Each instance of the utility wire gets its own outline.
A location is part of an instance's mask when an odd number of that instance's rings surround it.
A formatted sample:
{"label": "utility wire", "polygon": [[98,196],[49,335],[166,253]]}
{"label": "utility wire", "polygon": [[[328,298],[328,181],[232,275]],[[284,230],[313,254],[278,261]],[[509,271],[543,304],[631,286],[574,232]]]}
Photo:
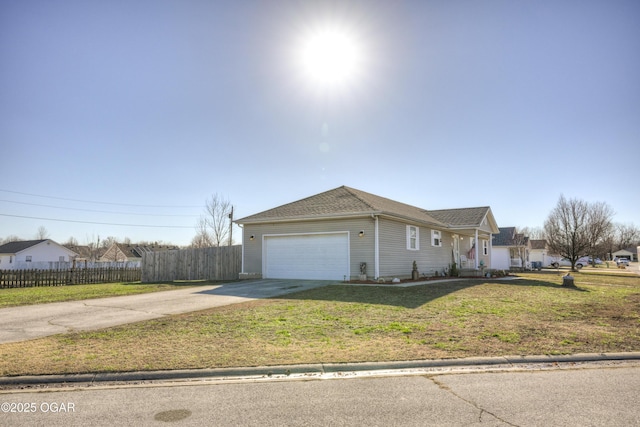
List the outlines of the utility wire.
{"label": "utility wire", "polygon": [[193,226],[176,226],[160,225],[138,224],[130,224],[114,223],[98,222],[88,221],[70,220],[50,218],[36,217],[20,215],[16,215],[6,214],[0,213],[0,216],[19,218],[33,219],[49,221],[53,221],[75,223],[106,225],[119,226],[136,227],[159,228],[165,228],[188,229],[193,229]]}
{"label": "utility wire", "polygon": [[143,213],[115,212],[117,211],[107,211],[88,209],[77,208],[57,206],[51,205],[32,203],[15,201],[0,199],[0,202],[4,202],[18,204],[34,206],[45,207],[60,209],[79,211],[100,213],[128,215],[147,216],[170,217],[198,217],[198,215],[170,214]]}
{"label": "utility wire", "polygon": [[4,192],[23,195],[53,199],[86,203],[112,205],[125,206],[140,207],[163,208],[203,208],[203,206],[193,206],[163,205],[153,205],[133,204],[121,203],[109,202],[95,201],[67,198],[50,196],[21,192],[10,190],[0,189],[0,192]]}

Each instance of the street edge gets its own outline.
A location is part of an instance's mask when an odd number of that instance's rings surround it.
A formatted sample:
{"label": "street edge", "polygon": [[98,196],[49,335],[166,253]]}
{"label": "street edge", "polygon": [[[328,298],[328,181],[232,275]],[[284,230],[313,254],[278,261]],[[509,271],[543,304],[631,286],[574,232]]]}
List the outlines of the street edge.
{"label": "street edge", "polygon": [[617,353],[588,353],[584,354],[483,357],[474,357],[454,359],[413,360],[407,361],[305,364],[227,368],[175,370],[74,374],[17,376],[9,377],[0,377],[0,386],[29,386],[51,384],[89,383],[94,384],[121,382],[200,380],[284,377],[306,375],[311,376],[332,375],[342,375],[350,373],[439,369],[449,369],[479,367],[504,366],[515,367],[533,364],[556,364],[623,361],[640,361],[640,352],[621,352]]}

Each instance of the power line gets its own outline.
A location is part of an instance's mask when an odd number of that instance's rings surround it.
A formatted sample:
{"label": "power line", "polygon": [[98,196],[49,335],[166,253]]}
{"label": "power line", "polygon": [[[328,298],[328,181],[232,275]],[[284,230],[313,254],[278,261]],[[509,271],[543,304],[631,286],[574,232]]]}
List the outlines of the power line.
{"label": "power line", "polygon": [[51,205],[32,203],[15,201],[0,199],[0,202],[4,202],[18,204],[34,206],[45,207],[60,209],[79,211],[100,213],[128,215],[145,216],[172,217],[196,217],[199,215],[169,214],[143,213],[115,212],[117,211],[107,211],[88,209],[77,208],[57,206]]}
{"label": "power line", "polygon": [[160,225],[138,224],[129,224],[115,223],[97,222],[89,221],[69,220],[61,219],[38,217],[27,216],[21,215],[16,215],[6,214],[0,213],[0,216],[20,218],[33,219],[48,221],[52,221],[74,223],[105,225],[120,226],[135,227],[158,228],[165,228],[188,229],[193,229],[193,226],[176,226]]}
{"label": "power line", "polygon": [[69,198],[41,195],[30,193],[21,192],[10,190],[0,189],[0,192],[4,192],[23,195],[53,199],[86,203],[113,205],[123,206],[138,207],[163,208],[204,208],[200,205],[198,206],[176,205],[152,205],[134,204],[122,203],[108,202],[85,200]]}

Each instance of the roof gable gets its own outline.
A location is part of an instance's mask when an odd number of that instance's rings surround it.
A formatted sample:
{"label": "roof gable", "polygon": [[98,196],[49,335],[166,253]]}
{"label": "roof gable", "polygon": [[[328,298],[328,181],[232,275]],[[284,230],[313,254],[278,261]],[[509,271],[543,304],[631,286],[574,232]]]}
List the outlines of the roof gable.
{"label": "roof gable", "polygon": [[485,226],[486,230],[491,230],[491,232],[496,232],[499,230],[489,206],[484,206],[482,207],[460,208],[456,209],[434,210],[427,211],[430,215],[454,228],[477,228]]}

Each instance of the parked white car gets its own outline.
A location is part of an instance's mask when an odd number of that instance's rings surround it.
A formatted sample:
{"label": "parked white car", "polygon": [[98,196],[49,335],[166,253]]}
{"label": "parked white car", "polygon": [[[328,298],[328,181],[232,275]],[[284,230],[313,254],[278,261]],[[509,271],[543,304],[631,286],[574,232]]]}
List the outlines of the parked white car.
{"label": "parked white car", "polygon": [[628,266],[629,266],[629,260],[626,258],[619,258],[616,260],[616,264],[619,266],[621,265]]}
{"label": "parked white car", "polygon": [[[560,266],[571,266],[571,262],[569,259],[565,258],[561,258],[561,259],[552,263],[551,264],[552,267],[557,268]],[[580,269],[589,264],[589,257],[580,257],[576,262],[575,267],[576,269]]]}

